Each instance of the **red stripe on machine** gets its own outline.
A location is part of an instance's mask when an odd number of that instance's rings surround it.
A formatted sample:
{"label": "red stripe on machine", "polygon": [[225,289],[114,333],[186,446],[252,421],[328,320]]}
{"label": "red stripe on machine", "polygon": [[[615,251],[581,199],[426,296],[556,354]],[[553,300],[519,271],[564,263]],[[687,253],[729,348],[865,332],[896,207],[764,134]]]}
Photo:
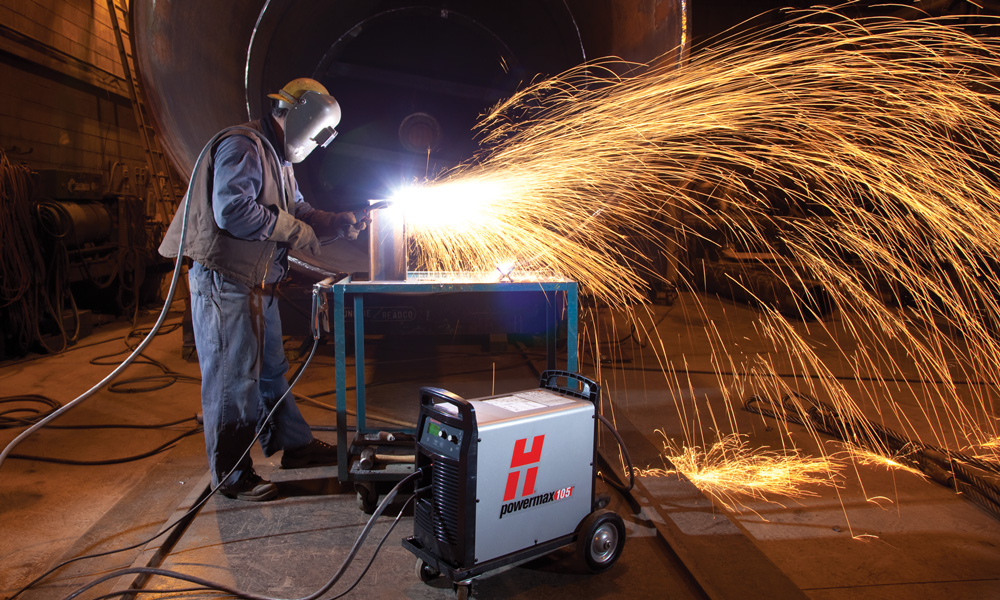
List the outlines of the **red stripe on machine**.
{"label": "red stripe on machine", "polygon": [[[526,452],[527,438],[516,440],[511,459],[511,469],[516,469],[528,465],[540,462],[541,454],[544,442],[544,434],[533,437],[531,449]],[[504,495],[504,502],[509,502],[515,498],[520,477],[520,471],[512,470],[508,475]],[[524,497],[534,493],[538,466],[527,469],[521,496]]]}

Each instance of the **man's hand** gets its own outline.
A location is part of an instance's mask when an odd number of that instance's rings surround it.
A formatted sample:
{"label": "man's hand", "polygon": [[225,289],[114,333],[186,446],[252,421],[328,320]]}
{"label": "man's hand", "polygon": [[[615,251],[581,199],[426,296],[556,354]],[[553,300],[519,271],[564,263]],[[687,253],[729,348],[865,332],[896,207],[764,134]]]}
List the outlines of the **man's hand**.
{"label": "man's hand", "polygon": [[353,212],[343,212],[337,213],[315,210],[307,216],[308,221],[313,227],[318,235],[322,237],[343,237],[349,240],[355,240],[360,232],[366,228],[368,220],[364,219],[359,222]]}
{"label": "man's hand", "polygon": [[279,210],[277,214],[277,219],[273,232],[269,238],[271,241],[287,243],[293,249],[315,255],[320,254],[320,243],[312,227],[300,220],[296,219],[288,212]]}

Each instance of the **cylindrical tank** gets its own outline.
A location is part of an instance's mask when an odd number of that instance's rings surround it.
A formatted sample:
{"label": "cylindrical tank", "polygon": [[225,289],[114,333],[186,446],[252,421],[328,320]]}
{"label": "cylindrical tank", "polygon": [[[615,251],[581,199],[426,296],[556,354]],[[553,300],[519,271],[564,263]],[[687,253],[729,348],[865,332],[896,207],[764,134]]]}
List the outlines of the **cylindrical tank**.
{"label": "cylindrical tank", "polygon": [[390,206],[371,211],[369,229],[369,277],[371,281],[407,281],[408,252],[405,222],[401,210],[395,207]]}
{"label": "cylindrical tank", "polygon": [[165,150],[181,174],[189,174],[205,142],[221,128],[261,116],[266,109],[265,96],[291,79],[308,75],[325,84],[344,109],[338,137],[329,148],[315,152],[295,169],[301,188],[312,204],[323,209],[347,209],[365,205],[369,199],[386,197],[394,185],[423,178],[471,157],[476,147],[473,126],[480,114],[538,76],[553,75],[587,60],[610,56],[645,62],[666,54],[668,60],[680,60],[688,26],[687,0],[340,0],[253,0],[230,2],[132,0],[137,57],[149,107]]}
{"label": "cylindrical tank", "polygon": [[94,201],[88,202],[42,200],[37,203],[35,208],[39,223],[43,231],[55,240],[59,240],[69,248],[78,248],[89,243],[104,243],[110,239],[113,228],[112,218],[108,209],[103,203]]}

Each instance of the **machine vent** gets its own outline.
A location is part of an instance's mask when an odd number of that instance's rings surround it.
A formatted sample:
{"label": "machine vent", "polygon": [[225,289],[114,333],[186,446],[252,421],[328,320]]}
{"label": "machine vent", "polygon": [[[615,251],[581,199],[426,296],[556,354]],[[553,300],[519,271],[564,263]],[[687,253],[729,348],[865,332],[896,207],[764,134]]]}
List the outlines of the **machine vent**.
{"label": "machine vent", "polygon": [[428,500],[422,499],[417,501],[414,513],[415,525],[415,531],[429,533],[434,531],[433,504]]}
{"label": "machine vent", "polygon": [[434,530],[436,538],[443,544],[454,546],[458,540],[459,524],[460,480],[458,467],[438,460],[433,466],[432,483],[433,494],[436,511],[434,522]]}

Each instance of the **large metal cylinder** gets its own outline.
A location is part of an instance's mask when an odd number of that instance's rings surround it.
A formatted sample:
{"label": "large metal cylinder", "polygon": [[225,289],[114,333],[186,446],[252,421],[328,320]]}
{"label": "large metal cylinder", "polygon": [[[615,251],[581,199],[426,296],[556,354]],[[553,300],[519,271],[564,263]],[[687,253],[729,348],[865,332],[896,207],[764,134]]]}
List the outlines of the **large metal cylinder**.
{"label": "large metal cylinder", "polygon": [[60,241],[68,248],[78,248],[89,243],[99,244],[109,241],[113,229],[112,218],[108,209],[103,203],[94,201],[87,202],[42,200],[35,207],[39,223],[43,231],[54,240]]}
{"label": "large metal cylinder", "polygon": [[587,60],[609,56],[644,62],[684,46],[687,20],[686,0],[326,0],[255,0],[228,2],[133,0],[134,36],[147,99],[165,149],[180,173],[189,174],[205,142],[221,128],[260,116],[266,108],[264,97],[294,77],[309,76],[321,81],[339,101],[344,112],[337,140],[327,149],[316,152],[296,168],[301,188],[315,206],[330,209],[363,206],[368,198],[385,198],[390,187],[424,177],[470,157],[476,146],[472,128],[481,112],[539,75],[552,75]]}

